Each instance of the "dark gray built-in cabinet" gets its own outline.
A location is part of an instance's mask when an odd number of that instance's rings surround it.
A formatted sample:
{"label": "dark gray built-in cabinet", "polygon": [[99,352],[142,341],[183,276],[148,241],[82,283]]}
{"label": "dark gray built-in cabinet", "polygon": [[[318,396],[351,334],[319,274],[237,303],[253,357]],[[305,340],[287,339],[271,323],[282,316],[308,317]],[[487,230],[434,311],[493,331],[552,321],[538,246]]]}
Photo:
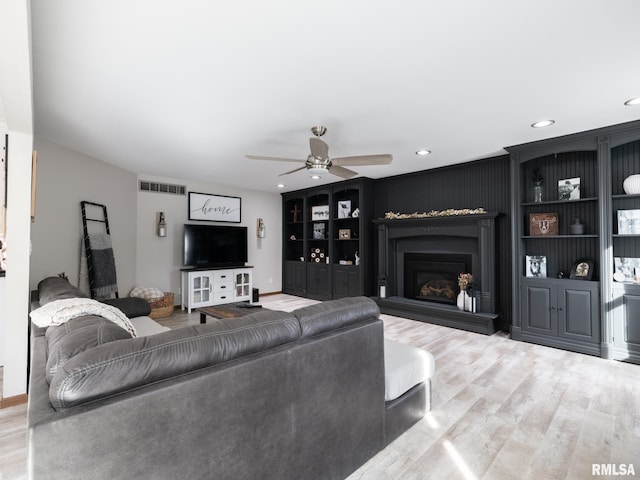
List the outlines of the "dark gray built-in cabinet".
{"label": "dark gray built-in cabinet", "polygon": [[372,228],[371,219],[373,203],[373,188],[371,179],[360,178],[314,188],[282,194],[283,204],[283,292],[291,294],[321,300],[361,295],[371,295],[373,287]]}
{"label": "dark gray built-in cabinet", "polygon": [[[557,138],[508,147],[512,163],[512,232],[514,259],[512,267],[512,290],[517,297],[513,304],[511,338],[594,355],[640,363],[640,285],[628,275],[624,281],[614,281],[614,272],[623,265],[640,263],[640,195],[625,194],[622,183],[631,174],[640,173],[640,121],[623,124]],[[618,231],[618,219],[621,215],[633,218],[638,217],[637,231]],[[542,177],[541,199],[534,189],[536,177]]]}

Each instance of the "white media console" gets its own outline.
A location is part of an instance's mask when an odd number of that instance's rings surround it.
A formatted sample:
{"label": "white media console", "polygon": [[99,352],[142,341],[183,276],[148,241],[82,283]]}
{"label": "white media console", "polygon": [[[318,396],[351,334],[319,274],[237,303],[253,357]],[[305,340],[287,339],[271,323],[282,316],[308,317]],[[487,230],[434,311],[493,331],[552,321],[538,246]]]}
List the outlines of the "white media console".
{"label": "white media console", "polygon": [[181,308],[186,309],[190,314],[192,309],[207,306],[251,300],[252,296],[252,275],[253,271],[251,266],[244,267],[211,269],[185,269],[181,271]]}

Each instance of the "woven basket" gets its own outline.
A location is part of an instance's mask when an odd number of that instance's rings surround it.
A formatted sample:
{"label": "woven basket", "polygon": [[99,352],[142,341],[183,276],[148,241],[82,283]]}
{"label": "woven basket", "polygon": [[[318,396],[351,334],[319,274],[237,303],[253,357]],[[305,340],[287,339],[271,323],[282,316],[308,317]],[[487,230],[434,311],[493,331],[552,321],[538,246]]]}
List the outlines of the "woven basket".
{"label": "woven basket", "polygon": [[149,300],[149,304],[151,308],[151,313],[150,311],[149,317],[153,319],[160,318],[168,316],[173,312],[174,308],[174,292],[164,292],[164,297],[157,299]]}

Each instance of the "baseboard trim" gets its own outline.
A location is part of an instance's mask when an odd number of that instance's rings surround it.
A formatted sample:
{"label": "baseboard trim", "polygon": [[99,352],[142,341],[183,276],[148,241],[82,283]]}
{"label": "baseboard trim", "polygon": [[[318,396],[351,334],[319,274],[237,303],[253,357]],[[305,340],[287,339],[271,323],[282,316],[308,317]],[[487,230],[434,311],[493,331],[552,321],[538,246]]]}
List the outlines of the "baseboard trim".
{"label": "baseboard trim", "polygon": [[0,399],[0,409],[7,408],[27,403],[28,399],[28,395],[27,393],[19,395]]}

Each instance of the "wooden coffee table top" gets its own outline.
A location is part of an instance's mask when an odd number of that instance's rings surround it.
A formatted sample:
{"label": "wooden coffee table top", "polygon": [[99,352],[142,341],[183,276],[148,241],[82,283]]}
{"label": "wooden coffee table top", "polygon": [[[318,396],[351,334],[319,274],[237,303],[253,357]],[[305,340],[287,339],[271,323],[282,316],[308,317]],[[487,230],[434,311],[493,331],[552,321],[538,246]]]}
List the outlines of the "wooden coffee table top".
{"label": "wooden coffee table top", "polygon": [[[197,308],[196,311],[200,313],[200,323],[206,323],[206,316],[210,316],[216,318],[233,318],[247,315],[253,312],[261,310],[262,307],[256,304],[250,304],[243,302],[238,303],[233,303]],[[255,305],[257,306],[246,308],[248,307],[240,307],[237,305]]]}

